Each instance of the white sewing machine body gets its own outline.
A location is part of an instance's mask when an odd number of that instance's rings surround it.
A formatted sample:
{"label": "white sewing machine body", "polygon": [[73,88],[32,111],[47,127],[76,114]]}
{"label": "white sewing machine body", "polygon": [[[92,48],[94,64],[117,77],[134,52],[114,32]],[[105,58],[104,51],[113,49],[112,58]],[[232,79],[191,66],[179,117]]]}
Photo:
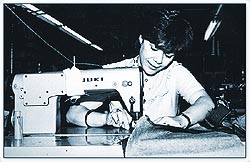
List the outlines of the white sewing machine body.
{"label": "white sewing machine body", "polygon": [[[141,76],[139,68],[116,68],[114,69],[102,69],[80,70],[81,82],[77,84],[78,88],[72,81],[74,78],[63,71],[57,72],[52,72],[28,74],[19,74],[15,75],[12,86],[13,91],[15,95],[15,107],[14,111],[21,111],[23,119],[23,134],[42,133],[56,133],[57,128],[60,124],[57,119],[60,118],[60,96],[66,95],[71,96],[84,95],[86,90],[98,90],[113,89],[118,91],[129,111],[132,104],[134,113],[141,113],[142,108],[141,99],[142,94],[141,87]],[[70,92],[71,85],[77,91]],[[130,102],[132,97],[133,103]]]}

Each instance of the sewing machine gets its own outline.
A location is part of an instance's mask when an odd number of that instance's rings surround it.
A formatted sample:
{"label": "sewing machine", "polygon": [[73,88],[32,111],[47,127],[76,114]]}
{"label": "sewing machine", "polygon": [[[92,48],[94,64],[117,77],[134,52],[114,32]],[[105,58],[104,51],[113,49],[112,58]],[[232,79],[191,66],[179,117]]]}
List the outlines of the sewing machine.
{"label": "sewing machine", "polygon": [[52,72],[28,74],[17,74],[14,78],[12,88],[15,95],[15,111],[20,111],[23,118],[23,134],[42,133],[55,133],[60,125],[58,121],[60,108],[60,96],[66,95],[69,96],[77,96],[86,95],[86,91],[91,90],[98,90],[113,89],[119,92],[127,108],[137,118],[140,113],[141,115],[141,78],[139,68],[127,68],[105,69],[84,70],[80,70],[74,67],[58,72]]}

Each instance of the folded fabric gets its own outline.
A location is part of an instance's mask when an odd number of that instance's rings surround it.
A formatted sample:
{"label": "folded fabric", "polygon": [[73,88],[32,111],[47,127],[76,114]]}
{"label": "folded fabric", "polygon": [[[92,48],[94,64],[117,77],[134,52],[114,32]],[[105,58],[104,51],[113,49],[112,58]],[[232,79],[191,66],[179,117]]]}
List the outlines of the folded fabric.
{"label": "folded fabric", "polygon": [[147,116],[142,116],[137,122],[136,126],[129,138],[127,144],[125,151],[125,157],[245,157],[245,146],[236,135],[216,131],[212,131],[204,128],[200,126],[196,126],[187,130],[179,128],[168,126],[162,126],[154,124]]}

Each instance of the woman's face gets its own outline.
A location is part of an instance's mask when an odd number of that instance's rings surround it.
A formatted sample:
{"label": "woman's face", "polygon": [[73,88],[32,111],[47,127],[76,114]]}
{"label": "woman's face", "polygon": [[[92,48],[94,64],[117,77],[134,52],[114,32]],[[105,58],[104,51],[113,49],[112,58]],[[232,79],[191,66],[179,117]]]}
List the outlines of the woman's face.
{"label": "woman's face", "polygon": [[[142,39],[142,37],[140,35],[139,40],[141,45],[139,53],[140,63],[144,71],[147,75],[154,75],[160,71],[168,66],[171,61],[172,63],[173,57],[174,59],[174,53],[169,53],[167,54],[165,53],[161,50],[156,48],[154,44],[149,42],[148,40]],[[159,44],[158,46],[160,46]]]}

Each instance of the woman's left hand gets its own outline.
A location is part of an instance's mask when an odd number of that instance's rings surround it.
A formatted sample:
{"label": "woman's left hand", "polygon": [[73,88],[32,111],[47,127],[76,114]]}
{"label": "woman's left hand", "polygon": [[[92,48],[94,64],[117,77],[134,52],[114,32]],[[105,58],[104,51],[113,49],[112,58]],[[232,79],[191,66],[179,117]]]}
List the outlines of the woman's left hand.
{"label": "woman's left hand", "polygon": [[184,118],[181,116],[169,117],[171,116],[162,116],[164,117],[160,117],[153,121],[153,123],[161,125],[163,125],[177,127],[182,128],[186,128],[188,124],[188,121]]}

